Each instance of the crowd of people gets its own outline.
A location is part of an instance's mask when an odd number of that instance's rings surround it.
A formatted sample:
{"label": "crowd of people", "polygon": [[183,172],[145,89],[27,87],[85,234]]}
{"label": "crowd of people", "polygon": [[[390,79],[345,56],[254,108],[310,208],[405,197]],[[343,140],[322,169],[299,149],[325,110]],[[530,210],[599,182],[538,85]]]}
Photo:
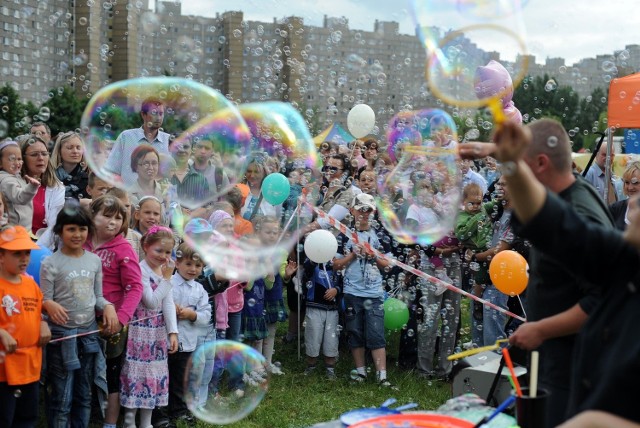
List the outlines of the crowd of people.
{"label": "crowd of people", "polygon": [[[399,297],[409,305],[410,319],[401,332],[400,365],[428,379],[451,380],[453,365],[446,357],[464,347],[481,347],[508,338],[512,345],[541,353],[540,386],[552,393],[546,426],[555,426],[583,410],[596,409],[635,419],[614,389],[620,377],[635,377],[632,365],[627,372],[606,368],[619,363],[594,356],[606,351],[577,333],[586,328],[599,329],[598,340],[620,344],[618,334],[634,328],[619,316],[619,329],[613,330],[601,324],[615,293],[602,288],[604,271],[588,273],[601,263],[577,270],[575,256],[583,247],[566,242],[551,251],[547,248],[563,236],[558,232],[551,243],[530,231],[566,225],[552,219],[554,214],[564,219],[569,208],[544,208],[546,222],[523,228],[529,217],[522,215],[521,183],[509,164],[525,163],[536,179],[573,208],[581,221],[604,228],[624,228],[633,221],[627,198],[640,190],[640,163],[630,164],[622,177],[623,193],[605,202],[601,191],[573,172],[569,137],[558,122],[542,119],[528,126],[532,142],[521,143],[520,157],[505,155],[499,146],[484,143],[456,164],[461,173],[459,183],[446,176],[446,164],[457,144],[442,127],[429,144],[445,149],[447,160],[405,162],[402,184],[379,196],[385,177],[397,167],[402,147],[390,152],[374,137],[342,145],[324,141],[317,150],[322,162],[322,182],[312,183],[312,172],[283,157],[261,153],[249,153],[243,180],[234,184],[212,142],[201,138],[190,146],[162,131],[164,104],[153,97],[141,103],[142,127],[122,132],[106,157],[102,171],[91,171],[84,140],[77,132],[60,132],[54,140],[46,123],[34,123],[29,134],[0,142],[0,288],[3,309],[0,314],[0,426],[35,426],[38,417],[32,405],[39,400],[39,385],[45,385],[45,414],[48,426],[88,426],[95,400],[103,411],[104,428],[115,428],[122,412],[125,427],[165,426],[192,419],[184,397],[184,379],[190,355],[203,342],[224,339],[246,342],[265,357],[265,371],[277,375],[288,369],[273,360],[278,322],[288,322],[285,344],[304,334],[307,376],[317,376],[320,356],[328,381],[343,376],[355,383],[368,382],[367,362],[375,366],[375,381],[383,388],[397,388],[388,377],[383,304],[388,295]],[[318,228],[335,231],[328,220],[299,205],[303,190],[317,208],[350,227],[358,240],[338,235],[339,250],[328,264],[313,263],[297,246],[288,254],[279,254],[275,269],[264,277],[246,281],[226,277],[209,265],[184,235],[249,242],[258,247],[276,247],[295,214],[301,239]],[[459,213],[445,237],[425,245],[398,242],[384,226],[383,214],[377,211],[376,198],[391,198],[400,224],[415,235],[442,222],[456,188],[462,195]],[[505,250],[516,250],[530,261],[530,283],[525,296],[509,296],[496,289],[487,273],[491,258]],[[524,324],[477,302],[470,302],[471,342],[463,343],[460,294],[400,269],[389,260],[394,258],[528,319]],[[219,395],[224,387],[240,398],[244,393],[241,378],[221,382],[222,370],[213,364],[198,399]],[[273,172],[287,175],[292,190],[283,204],[269,204],[262,193],[262,181]],[[48,249],[52,254],[40,261],[38,282],[24,275],[33,249]],[[354,369],[350,374],[335,372],[341,346],[351,351]],[[576,365],[575,348],[588,349],[593,360]],[[635,273],[633,263],[615,274],[618,283]],[[104,180],[102,172],[118,178],[126,191]],[[610,245],[623,252],[618,234]],[[639,257],[625,248],[625,260]],[[582,383],[574,378],[592,370]],[[592,228],[579,223],[571,229]],[[368,247],[386,255],[379,258]],[[474,144],[462,144],[462,153]],[[491,157],[494,150],[502,163]]]}

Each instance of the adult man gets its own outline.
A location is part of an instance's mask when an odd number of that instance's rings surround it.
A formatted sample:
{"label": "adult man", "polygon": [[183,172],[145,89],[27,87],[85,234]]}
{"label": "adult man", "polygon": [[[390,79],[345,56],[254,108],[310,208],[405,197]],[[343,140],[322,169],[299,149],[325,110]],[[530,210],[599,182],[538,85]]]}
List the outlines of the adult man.
{"label": "adult man", "polygon": [[[609,205],[624,198],[622,191],[622,184],[620,180],[611,176],[611,182],[609,183],[608,190],[607,199],[604,198],[605,184],[605,169],[607,144],[602,144],[595,158],[595,163],[591,165],[585,176],[586,180],[594,186],[603,200]],[[615,155],[612,150],[610,154],[610,165],[613,166],[614,159]]]}
{"label": "adult man", "polygon": [[[585,322],[589,313],[599,303],[600,297],[590,285],[579,279],[561,263],[537,250],[534,245],[530,253],[530,275],[526,301],[528,322],[520,326],[510,338],[510,343],[526,350],[538,349],[540,353],[540,386],[550,391],[553,397],[547,408],[547,427],[556,426],[563,421],[569,397],[570,374],[576,334]],[[571,164],[571,151],[569,137],[560,123],[549,119],[542,119],[527,125],[532,135],[532,142],[524,155],[524,160],[538,180],[550,190],[569,203],[584,220],[613,228],[613,221],[604,202],[589,184],[579,176],[573,174]]]}
{"label": "adult man", "polygon": [[50,127],[44,122],[38,121],[39,122],[34,122],[31,126],[30,130],[30,134],[37,137],[43,141],[47,147],[47,149],[51,152],[53,148],[54,142],[52,139]]}
{"label": "adult man", "polygon": [[472,182],[478,184],[481,188],[483,194],[486,193],[488,185],[484,177],[472,169],[473,161],[464,159],[461,162],[462,184],[462,188],[468,184]]}
{"label": "adult man", "polygon": [[141,144],[149,144],[155,148],[159,153],[169,154],[168,148],[170,135],[160,130],[164,117],[164,105],[160,99],[151,97],[144,100],[141,107],[141,116],[143,123],[140,128],[126,130],[121,133],[114,144],[105,165],[105,169],[116,175],[121,177],[123,183],[131,185],[137,180],[137,174],[131,170],[130,161],[133,151]]}
{"label": "adult man", "polygon": [[220,153],[215,151],[214,141],[203,138],[196,142],[193,148],[193,161],[192,166],[195,171],[201,174],[207,179],[210,191],[218,194],[224,189],[229,187],[229,178],[224,170]]}
{"label": "adult man", "polygon": [[[638,318],[640,303],[640,278],[638,271],[640,260],[640,210],[637,196],[630,203],[629,217],[630,223],[623,236],[620,232],[584,221],[569,204],[545,189],[522,159],[532,138],[529,130],[506,122],[495,134],[496,145],[489,145],[485,148],[474,145],[481,153],[491,150],[498,159],[510,167],[504,171],[513,194],[516,232],[526,237],[577,275],[591,279],[603,292],[603,297],[579,333],[572,365],[571,398],[567,407],[567,416],[579,415],[561,427],[637,427],[640,421],[636,397],[628,392],[633,390],[640,381],[638,329]],[[473,147],[460,147],[461,156],[474,157]]]}

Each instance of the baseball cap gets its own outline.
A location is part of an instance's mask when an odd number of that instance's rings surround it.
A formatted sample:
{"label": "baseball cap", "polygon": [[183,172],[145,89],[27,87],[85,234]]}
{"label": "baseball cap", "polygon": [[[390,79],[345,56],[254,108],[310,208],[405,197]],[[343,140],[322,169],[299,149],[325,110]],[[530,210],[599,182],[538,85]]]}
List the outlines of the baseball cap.
{"label": "baseball cap", "polygon": [[21,226],[6,226],[0,230],[0,249],[13,251],[30,250],[34,250],[41,249],[32,240],[29,234],[25,228]]}
{"label": "baseball cap", "polygon": [[357,210],[364,208],[369,208],[375,211],[376,206],[374,197],[366,193],[362,193],[355,196],[351,204],[351,207]]}

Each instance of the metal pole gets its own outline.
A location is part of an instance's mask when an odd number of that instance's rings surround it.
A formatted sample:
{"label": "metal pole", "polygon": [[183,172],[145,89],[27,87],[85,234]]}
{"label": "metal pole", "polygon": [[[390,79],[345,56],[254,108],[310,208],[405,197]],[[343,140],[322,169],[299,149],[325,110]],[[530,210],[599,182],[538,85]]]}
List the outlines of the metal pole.
{"label": "metal pole", "polygon": [[609,188],[611,181],[611,159],[613,148],[613,131],[610,127],[607,130],[607,144],[605,166],[605,172],[604,195],[604,200],[605,204],[608,204]]}

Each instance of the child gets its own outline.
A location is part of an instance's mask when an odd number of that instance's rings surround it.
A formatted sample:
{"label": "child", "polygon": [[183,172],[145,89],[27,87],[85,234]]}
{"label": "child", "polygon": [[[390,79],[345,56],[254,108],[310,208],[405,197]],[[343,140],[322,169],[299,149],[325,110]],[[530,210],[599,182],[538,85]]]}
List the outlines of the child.
{"label": "child", "polygon": [[88,183],[86,189],[87,193],[91,199],[82,199],[81,202],[86,201],[89,203],[97,198],[106,194],[112,186],[108,183],[99,177],[92,171],[90,171],[88,177]]}
{"label": "child", "polygon": [[134,223],[133,227],[135,231],[143,235],[152,227],[161,224],[163,210],[161,201],[153,196],[144,196],[139,200],[138,204],[135,208],[134,217]]}
{"label": "child", "polygon": [[[493,230],[489,214],[495,205],[495,202],[482,203],[483,194],[480,185],[473,183],[468,183],[463,190],[463,209],[459,214],[456,222],[455,235],[464,247],[474,253],[487,250],[491,242]],[[470,256],[469,268],[473,277],[473,282],[472,291],[475,296],[482,297],[484,286],[490,282],[488,274],[488,267],[486,263],[479,264]],[[483,309],[481,304],[474,301],[473,306],[473,315],[478,321],[482,321],[483,313]]]}
{"label": "child", "polygon": [[234,231],[238,236],[242,236],[251,234],[254,232],[253,225],[250,221],[243,218],[240,212],[244,204],[244,197],[239,187],[236,185],[229,191],[225,197],[228,202],[232,205],[233,209],[234,223],[235,221]]}
{"label": "child", "polygon": [[[376,376],[380,386],[394,388],[387,378],[384,327],[384,316],[383,301],[384,291],[380,269],[386,268],[389,264],[387,260],[375,257],[349,240],[345,245],[345,250],[350,251],[345,256],[338,254],[333,260],[333,268],[337,271],[344,270],[344,299],[346,310],[346,320],[348,335],[348,341],[356,367],[357,374],[353,381],[362,382],[366,380],[365,359],[365,347],[370,349],[373,357],[376,370]],[[355,196],[352,201],[350,211],[355,221],[355,229],[361,243],[367,242],[374,248],[381,248],[375,231],[371,229],[370,218],[376,208],[374,197],[364,193]]]}
{"label": "child", "polygon": [[[245,286],[244,291],[244,303],[242,311],[242,325],[244,337],[254,349],[261,353],[263,350],[263,340],[268,336],[268,332],[264,312],[264,300],[266,288],[272,288],[273,282],[265,281],[265,277],[253,281],[249,281]],[[256,246],[260,245],[259,237],[246,235],[244,240],[248,243]]]}
{"label": "child", "polygon": [[125,238],[128,229],[127,224],[128,218],[126,209],[118,199],[109,195],[105,195],[93,200],[90,206],[94,227],[94,231],[84,245],[84,249],[92,252],[99,256],[102,261],[103,283],[103,297],[115,306],[118,322],[115,328],[104,327],[104,334],[112,336],[108,338],[106,347],[107,367],[107,380],[109,396],[105,415],[104,428],[114,428],[120,412],[120,402],[119,398],[120,384],[120,374],[122,366],[122,355],[126,344],[127,330],[126,326],[131,319],[142,296],[141,273],[137,255]]}
{"label": "child", "polygon": [[[272,374],[279,375],[284,374],[278,366],[273,364],[272,361],[276,331],[276,323],[287,321],[287,316],[283,296],[283,281],[289,282],[297,269],[296,263],[292,261],[287,262],[287,254],[283,253],[283,262],[280,264],[278,272],[265,278],[266,289],[264,295],[265,316],[268,334],[264,341],[262,352],[267,361],[267,368]],[[264,246],[274,248],[276,245],[281,231],[280,224],[277,218],[272,216],[262,216],[256,222],[257,235]]]}
{"label": "child", "polygon": [[5,212],[8,214],[9,223],[13,225],[19,225],[24,227],[28,230],[32,229],[33,206],[33,200],[38,190],[40,183],[33,178],[26,175],[21,178],[20,173],[23,162],[20,148],[16,142],[11,140],[5,140],[0,145],[0,192],[5,196],[6,200]]}
{"label": "child", "polygon": [[169,396],[168,381],[168,355],[178,351],[176,308],[173,299],[171,280],[174,266],[170,258],[174,243],[172,230],[162,226],[154,226],[142,237],[142,246],[146,257],[140,264],[143,288],[142,299],[135,312],[134,319],[130,324],[125,358],[120,378],[120,403],[125,409],[125,428],[136,427],[135,420],[137,409],[140,409],[140,427],[147,428],[151,426],[152,411],[156,407],[167,406]]}
{"label": "child", "polygon": [[26,229],[21,226],[6,226],[0,230],[0,292],[2,307],[0,311],[0,346],[3,356],[0,360],[0,427],[23,426],[36,426],[38,419],[39,381],[42,362],[42,347],[48,343],[51,336],[47,323],[41,319],[42,300],[43,296],[38,286],[33,279],[25,274],[30,257],[30,250],[40,248],[32,242]]}
{"label": "child", "polygon": [[[204,263],[199,255],[188,244],[184,243],[178,246],[176,265],[177,272],[172,277],[174,303],[178,321],[179,341],[179,352],[169,356],[169,375],[170,379],[184,380],[187,365],[192,352],[195,351],[199,338],[206,335],[208,326],[210,322],[212,313],[207,293],[201,284],[196,281],[203,271]],[[184,391],[184,383],[179,381],[169,383],[169,414],[176,419],[190,414],[183,399]]]}
{"label": "child", "polygon": [[[47,418],[49,426],[88,426],[91,412],[91,389],[97,374],[94,369],[98,365],[104,368],[104,358],[97,333],[86,334],[97,329],[95,310],[103,311],[104,325],[110,330],[117,328],[118,320],[114,306],[102,296],[102,265],[99,256],[82,249],[93,226],[89,212],[76,204],[67,204],[58,214],[53,231],[62,243],[61,248],[41,263],[41,286],[44,297],[43,307],[48,315],[52,337],[56,339],[79,335],[78,339],[67,339],[48,345],[46,355],[46,398]],[[107,389],[106,382],[102,387],[106,397]],[[102,378],[107,374],[102,372]]]}
{"label": "child", "polygon": [[305,351],[307,358],[307,367],[304,374],[309,375],[315,371],[318,357],[322,348],[324,358],[327,379],[336,380],[335,366],[339,352],[339,331],[338,296],[341,290],[331,270],[326,272],[317,264],[308,260],[304,263],[305,271],[305,277],[312,279],[306,293],[305,340]]}
{"label": "child", "polygon": [[[113,187],[106,193],[119,199],[125,207],[130,219],[132,215],[131,206],[132,208],[131,200],[129,194],[125,191],[116,187]],[[141,260],[144,256],[140,241],[141,241],[142,235],[138,232],[132,229],[133,228],[128,228],[126,238],[138,255]]]}

